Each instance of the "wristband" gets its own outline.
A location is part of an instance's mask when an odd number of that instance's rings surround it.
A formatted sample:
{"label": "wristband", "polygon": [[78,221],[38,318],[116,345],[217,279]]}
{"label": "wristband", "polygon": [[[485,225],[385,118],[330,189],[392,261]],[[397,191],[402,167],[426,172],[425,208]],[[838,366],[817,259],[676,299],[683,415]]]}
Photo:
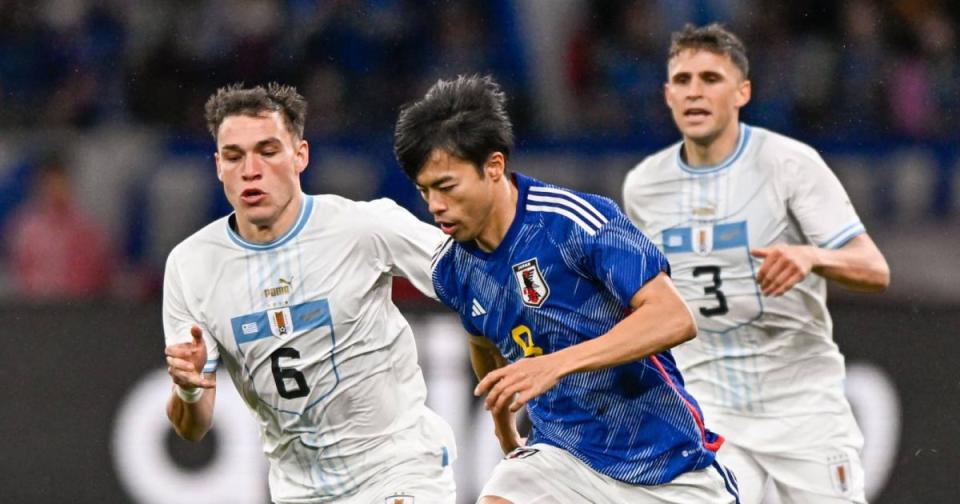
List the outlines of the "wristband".
{"label": "wristband", "polygon": [[198,402],[204,393],[205,389],[201,387],[197,387],[190,389],[185,389],[179,385],[175,385],[174,388],[176,395],[185,403],[191,404]]}

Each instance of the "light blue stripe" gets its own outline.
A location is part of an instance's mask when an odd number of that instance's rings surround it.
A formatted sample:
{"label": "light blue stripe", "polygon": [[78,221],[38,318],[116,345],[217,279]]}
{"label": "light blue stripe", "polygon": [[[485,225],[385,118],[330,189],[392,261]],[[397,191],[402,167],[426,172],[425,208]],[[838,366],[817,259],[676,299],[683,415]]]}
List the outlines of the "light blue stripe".
{"label": "light blue stripe", "polygon": [[[668,254],[673,253],[683,253],[692,251],[691,234],[691,228],[687,227],[680,227],[663,230],[662,237],[664,252]],[[677,236],[680,240],[679,243],[671,244],[671,237],[675,243]]]}
{"label": "light blue stripe", "polygon": [[215,359],[213,360],[207,360],[201,372],[207,374],[215,372],[218,368],[220,363],[220,359]]}
{"label": "light blue stripe", "polygon": [[695,175],[701,175],[714,173],[730,167],[742,154],[745,150],[751,136],[752,128],[744,123],[740,123],[740,132],[737,146],[733,154],[725,160],[716,165],[696,167],[692,167],[682,160],[682,154],[683,150],[682,143],[677,155],[677,161],[680,168],[686,172]]}
{"label": "light blue stripe", "polygon": [[[290,311],[292,320],[287,322],[291,327],[291,333],[295,331],[307,331],[325,325],[332,324],[327,300],[318,300],[291,306]],[[231,319],[231,324],[236,342],[240,345],[261,339],[273,336],[268,317],[269,310],[256,313],[238,316]]]}
{"label": "light blue stripe", "polygon": [[309,220],[314,204],[313,197],[308,195],[303,195],[303,203],[301,206],[300,212],[294,226],[286,233],[279,238],[269,243],[259,244],[246,241],[229,226],[227,228],[228,235],[235,244],[247,249],[260,251],[273,249],[282,246],[298,234]]}
{"label": "light blue stripe", "polygon": [[[741,247],[748,247],[746,221],[713,225],[712,229],[713,235],[713,243],[712,250],[723,250]],[[666,253],[684,253],[693,251],[692,238],[692,227],[677,227],[663,230],[663,248]],[[671,237],[676,243],[676,236],[680,239],[679,243],[671,244]]]}
{"label": "light blue stripe", "polygon": [[721,250],[739,247],[748,247],[747,238],[747,229],[745,220],[740,222],[725,224],[718,224],[713,227],[713,250]]}
{"label": "light blue stripe", "polygon": [[849,225],[831,238],[823,242],[820,246],[823,248],[835,249],[841,247],[854,237],[865,232],[865,228],[860,220]]}

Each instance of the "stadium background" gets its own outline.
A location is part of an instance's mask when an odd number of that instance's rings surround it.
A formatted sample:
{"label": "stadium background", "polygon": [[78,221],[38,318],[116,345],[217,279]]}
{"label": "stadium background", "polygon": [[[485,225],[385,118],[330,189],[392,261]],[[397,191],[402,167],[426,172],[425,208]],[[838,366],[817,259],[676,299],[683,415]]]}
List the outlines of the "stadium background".
{"label": "stadium background", "polygon": [[[213,434],[198,446],[175,440],[162,413],[168,382],[163,371],[159,297],[164,257],[175,243],[228,209],[212,170],[212,144],[202,119],[202,103],[218,86],[237,81],[253,84],[274,80],[296,84],[311,103],[306,130],[313,150],[304,181],[307,192],[333,192],[360,199],[389,196],[426,218],[425,209],[391,157],[391,130],[400,104],[420,96],[435,79],[463,73],[492,73],[506,88],[519,142],[509,166],[542,179],[618,198],[623,176],[638,160],[677,139],[660,94],[668,34],[686,22],[721,21],[743,36],[749,50],[755,94],[743,120],[795,136],[820,150],[839,176],[892,268],[892,289],[880,297],[831,291],[836,337],[849,362],[848,392],[867,437],[865,452],[871,503],[953,503],[959,490],[957,331],[960,327],[960,273],[957,266],[960,151],[956,123],[960,110],[959,3],[948,1],[801,0],[773,5],[757,0],[510,0],[423,2],[402,0],[172,1],[0,0],[0,220],[3,224],[0,324],[4,329],[0,367],[0,502],[268,502],[263,462],[249,413],[228,392],[219,397]],[[456,318],[399,284],[395,295],[414,325],[432,405],[455,426],[461,451],[456,468],[462,502],[471,502],[498,456],[491,425],[470,394],[473,382]],[[66,235],[42,229],[23,245],[16,239],[30,216],[40,168],[54,158],[68,168],[75,212],[93,223],[87,233]],[[101,280],[83,288],[40,291],[23,288],[17,245],[36,257],[54,249],[78,258],[102,249],[98,266],[68,261],[69,271],[92,268]]]}

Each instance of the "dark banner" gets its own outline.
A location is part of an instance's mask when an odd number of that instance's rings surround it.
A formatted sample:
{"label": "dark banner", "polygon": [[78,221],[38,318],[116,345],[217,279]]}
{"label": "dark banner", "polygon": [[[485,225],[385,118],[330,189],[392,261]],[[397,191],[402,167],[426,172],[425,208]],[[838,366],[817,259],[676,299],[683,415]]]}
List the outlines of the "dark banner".
{"label": "dark banner", "polygon": [[[51,305],[0,307],[0,323],[4,329],[0,365],[0,503],[268,503],[265,466],[252,416],[240,401],[227,377],[220,377],[214,428],[202,443],[191,444],[177,438],[167,424],[163,409],[171,387],[165,372],[159,305]],[[879,504],[952,503],[960,493],[960,398],[960,373],[957,366],[960,309],[934,306],[853,304],[843,301],[833,304],[836,339],[848,359],[848,393],[866,438],[864,454],[870,501]],[[467,359],[466,346],[457,319],[448,313],[406,310],[415,330],[432,406],[455,427],[460,455],[455,464],[461,503],[472,502],[499,456],[491,423],[470,392],[474,383]]]}

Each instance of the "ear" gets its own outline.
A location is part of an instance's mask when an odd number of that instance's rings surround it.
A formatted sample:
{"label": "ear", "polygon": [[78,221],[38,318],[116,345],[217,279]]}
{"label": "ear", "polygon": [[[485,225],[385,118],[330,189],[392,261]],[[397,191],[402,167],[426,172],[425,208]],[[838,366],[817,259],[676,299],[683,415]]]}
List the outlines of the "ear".
{"label": "ear", "polygon": [[222,171],[221,164],[221,159],[219,155],[219,152],[215,152],[214,155],[216,170],[218,180],[223,181]]}
{"label": "ear", "polygon": [[484,172],[486,176],[491,178],[495,182],[499,181],[504,175],[506,167],[506,163],[505,156],[500,151],[495,151],[488,157],[484,165]]}
{"label": "ear", "polygon": [[735,102],[738,109],[744,107],[750,101],[752,93],[752,88],[751,81],[745,79],[739,83],[739,86],[737,92],[736,102]]}
{"label": "ear", "polygon": [[309,145],[307,141],[303,139],[301,139],[296,147],[294,163],[295,170],[298,175],[305,171],[309,161]]}
{"label": "ear", "polygon": [[672,105],[670,91],[670,85],[668,81],[663,84],[663,96],[666,106],[672,110]]}

